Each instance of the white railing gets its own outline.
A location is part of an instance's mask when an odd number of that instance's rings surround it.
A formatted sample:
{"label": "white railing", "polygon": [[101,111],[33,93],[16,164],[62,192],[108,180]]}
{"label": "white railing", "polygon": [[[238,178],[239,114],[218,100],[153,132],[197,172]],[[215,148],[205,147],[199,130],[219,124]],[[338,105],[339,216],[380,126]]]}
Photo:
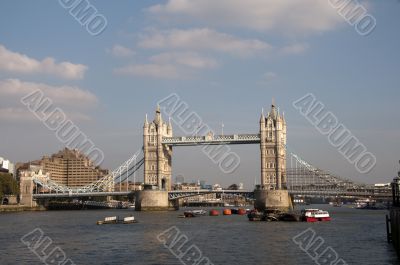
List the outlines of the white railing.
{"label": "white railing", "polygon": [[[79,193],[102,192],[110,192],[114,190],[115,182],[119,179],[125,178],[124,174],[128,177],[129,170],[137,170],[136,163],[132,165],[132,163],[136,162],[137,158],[141,151],[139,149],[135,154],[122,164],[116,169],[109,174],[98,180],[88,185],[83,187],[73,188],[61,185],[51,180],[48,174],[43,174],[41,170],[36,174],[33,174],[32,177],[33,182],[52,192],[59,193],[66,193],[75,194]],[[142,165],[140,163],[139,167]]]}

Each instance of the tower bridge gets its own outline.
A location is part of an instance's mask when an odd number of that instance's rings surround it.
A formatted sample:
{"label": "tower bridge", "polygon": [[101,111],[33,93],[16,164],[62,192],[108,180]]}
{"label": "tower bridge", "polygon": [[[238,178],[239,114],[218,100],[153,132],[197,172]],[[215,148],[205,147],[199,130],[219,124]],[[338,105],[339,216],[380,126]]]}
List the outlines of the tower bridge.
{"label": "tower bridge", "polygon": [[[142,166],[144,185],[153,189],[135,192],[136,205],[138,210],[155,209],[166,209],[171,206],[171,202],[185,197],[209,193],[222,193],[239,195],[255,199],[257,208],[291,208],[289,193],[293,195],[332,196],[369,196],[374,195],[374,189],[364,184],[357,184],[315,167],[287,149],[286,138],[286,122],[273,103],[270,110],[266,115],[262,112],[259,121],[259,133],[251,134],[214,135],[210,132],[205,135],[173,136],[172,122],[164,123],[159,106],[157,107],[154,120],[150,123],[146,116],[143,128],[143,145],[142,152],[137,152],[119,167],[108,175],[93,183],[84,187],[74,188],[63,186],[51,180],[51,176],[40,172],[21,178],[21,192],[22,202],[37,199],[63,197],[86,197],[120,195],[131,195],[131,191],[116,190],[116,184],[128,181]],[[177,147],[206,145],[230,145],[233,144],[260,144],[260,184],[257,190],[251,191],[233,191],[229,190],[213,191],[208,190],[182,191],[171,190],[172,164],[173,148]],[[34,194],[38,186],[48,192],[41,194]]]}

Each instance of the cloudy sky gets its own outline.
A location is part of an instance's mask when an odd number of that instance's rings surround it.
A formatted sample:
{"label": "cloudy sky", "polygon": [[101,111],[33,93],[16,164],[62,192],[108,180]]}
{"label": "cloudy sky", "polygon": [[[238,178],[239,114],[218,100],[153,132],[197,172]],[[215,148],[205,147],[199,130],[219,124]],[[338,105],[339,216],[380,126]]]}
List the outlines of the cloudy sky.
{"label": "cloudy sky", "polygon": [[[77,21],[68,5],[83,1],[37,1],[5,0],[0,3],[0,130],[1,144],[0,155],[15,162],[32,160],[59,150],[64,146],[51,131],[21,103],[20,98],[39,88],[105,153],[104,167],[113,169],[142,147],[142,126],[146,112],[152,119],[157,102],[174,92],[215,131],[220,133],[223,122],[225,133],[258,133],[261,108],[268,110],[273,97],[285,115],[288,125],[288,148],[312,164],[357,181],[369,183],[389,182],[396,174],[400,157],[400,132],[398,103],[400,98],[399,83],[400,56],[399,49],[400,2],[395,0],[379,1],[353,1],[353,5],[360,3],[376,21],[375,29],[366,36],[358,34],[356,26],[349,24],[327,0],[236,0],[94,1],[89,1],[105,19],[107,24],[103,31],[95,35]],[[360,174],[317,129],[292,106],[292,102],[310,92],[376,156],[377,164],[369,174]],[[232,146],[241,159],[240,167],[233,174],[225,174],[196,147],[174,148],[173,175],[184,175],[187,181],[200,179],[226,184],[243,182],[248,189],[259,180],[259,146]],[[178,125],[174,125],[174,135],[181,135]]]}

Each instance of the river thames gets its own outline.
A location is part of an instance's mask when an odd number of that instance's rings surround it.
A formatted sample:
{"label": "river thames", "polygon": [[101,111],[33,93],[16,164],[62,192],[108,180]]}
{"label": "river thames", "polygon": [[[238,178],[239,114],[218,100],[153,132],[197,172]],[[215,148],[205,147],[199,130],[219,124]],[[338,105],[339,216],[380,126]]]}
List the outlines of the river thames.
{"label": "river thames", "polygon": [[[75,264],[140,264],[146,265],[155,264],[183,264],[158,238],[162,232],[175,226],[171,231],[178,231],[190,240],[184,245],[188,247],[194,245],[214,264],[317,264],[307,253],[294,243],[293,238],[309,228],[324,240],[319,252],[330,247],[348,264],[378,265],[399,264],[398,259],[391,245],[386,242],[385,218],[386,210],[358,210],[346,207],[335,208],[327,205],[313,205],[313,207],[329,210],[333,221],[324,223],[282,222],[249,222],[246,216],[235,215],[214,217],[208,216],[193,218],[177,218],[184,210],[168,212],[135,212],[131,210],[46,211],[36,212],[5,213],[0,215],[0,253],[1,265],[10,264],[45,264],[20,240],[24,235],[39,227],[52,241],[50,248],[60,247]],[[101,220],[108,216],[124,216],[134,215],[139,222],[135,224],[96,225],[96,221]]]}

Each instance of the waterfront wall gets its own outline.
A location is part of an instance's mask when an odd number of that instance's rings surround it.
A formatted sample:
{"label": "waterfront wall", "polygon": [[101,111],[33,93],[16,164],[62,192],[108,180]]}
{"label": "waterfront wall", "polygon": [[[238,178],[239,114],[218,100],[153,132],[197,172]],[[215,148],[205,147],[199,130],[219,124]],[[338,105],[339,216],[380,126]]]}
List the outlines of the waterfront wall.
{"label": "waterfront wall", "polygon": [[391,239],[397,253],[400,258],[400,209],[399,207],[395,207],[390,210],[390,219]]}
{"label": "waterfront wall", "polygon": [[47,210],[43,207],[33,207],[21,205],[2,205],[4,206],[0,206],[0,212],[14,212],[31,211],[42,211]]}

